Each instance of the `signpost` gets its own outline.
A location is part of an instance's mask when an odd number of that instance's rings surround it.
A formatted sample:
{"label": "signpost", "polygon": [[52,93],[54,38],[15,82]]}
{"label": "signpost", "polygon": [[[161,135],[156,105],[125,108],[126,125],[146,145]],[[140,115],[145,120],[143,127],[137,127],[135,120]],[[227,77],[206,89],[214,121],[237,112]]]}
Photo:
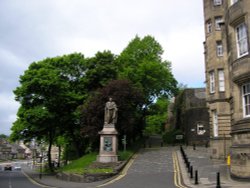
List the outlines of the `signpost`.
{"label": "signpost", "polygon": [[122,140],[123,148],[124,146],[124,151],[126,151],[126,146],[127,142],[126,139],[126,135],[124,135]]}
{"label": "signpost", "polygon": [[184,137],[183,134],[178,134],[180,135],[176,135],[176,139],[178,144],[178,140],[180,144],[181,142],[182,141]]}

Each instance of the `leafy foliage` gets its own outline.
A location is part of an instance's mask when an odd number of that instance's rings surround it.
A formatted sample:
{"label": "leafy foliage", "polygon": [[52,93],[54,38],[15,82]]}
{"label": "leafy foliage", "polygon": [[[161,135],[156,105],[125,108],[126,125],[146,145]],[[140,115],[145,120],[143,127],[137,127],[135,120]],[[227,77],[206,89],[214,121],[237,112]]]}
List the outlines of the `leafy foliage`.
{"label": "leafy foliage", "polygon": [[177,93],[176,85],[177,87],[177,82],[174,78],[171,72],[171,67],[170,62],[162,61],[161,57],[163,53],[163,50],[159,43],[151,36],[146,36],[141,40],[137,35],[128,45],[118,57],[118,63],[120,67],[120,71],[119,74],[120,78],[124,78],[131,81],[138,87],[142,90],[146,98],[145,105],[151,104],[156,98],[162,95],[169,95]]}
{"label": "leafy foliage", "polygon": [[60,135],[66,135],[74,140],[74,142],[77,142],[74,130],[76,130],[79,125],[76,109],[82,102],[85,97],[84,88],[81,87],[84,80],[84,72],[87,70],[84,64],[85,60],[82,54],[73,54],[65,56],[52,58],[48,58],[39,62],[35,62],[30,65],[29,69],[25,71],[24,75],[20,76],[20,80],[21,86],[17,87],[14,92],[16,96],[16,100],[20,102],[21,106],[18,111],[18,118],[12,128],[11,140],[23,139],[28,142],[33,139],[40,140],[46,140],[49,144],[49,162],[50,160],[50,149],[53,143],[55,143],[56,137]]}
{"label": "leafy foliage", "polygon": [[142,130],[138,123],[138,116],[140,116],[140,109],[143,101],[143,97],[140,91],[134,87],[129,81],[125,80],[115,80],[110,82],[105,87],[101,89],[92,97],[89,100],[82,108],[82,117],[81,121],[82,125],[82,131],[83,135],[88,135],[88,137],[92,138],[92,141],[97,140],[98,135],[96,133],[101,130],[103,126],[104,112],[104,105],[108,100],[111,96],[116,103],[118,107],[118,122],[116,126],[120,135],[127,134],[131,138],[136,135]]}
{"label": "leafy foliage", "polygon": [[[166,104],[160,97],[174,95],[177,91],[177,82],[172,75],[170,62],[161,60],[163,50],[159,43],[151,36],[146,36],[142,39],[136,36],[121,53],[120,55],[116,56],[109,51],[97,52],[94,57],[86,58],[81,53],[76,53],[59,57],[48,58],[41,61],[32,63],[20,78],[20,86],[15,89],[14,92],[16,99],[21,105],[17,114],[18,118],[14,123],[12,129],[11,139],[29,141],[35,139],[37,142],[45,140],[48,144],[48,154],[50,157],[50,150],[53,143],[64,148],[65,156],[66,160],[78,157],[85,153],[88,153],[96,149],[99,143],[97,137],[100,136],[96,133],[101,130],[103,125],[104,105],[111,96],[117,104],[119,112],[118,119],[117,128],[121,136],[126,134],[128,139],[128,143],[132,143],[141,134],[147,120],[149,126],[161,127],[167,114],[163,113]],[[154,101],[159,98],[158,102],[154,105]]]}
{"label": "leafy foliage", "polygon": [[156,134],[160,134],[164,131],[164,127],[166,122],[167,116],[167,110],[169,101],[168,100],[166,97],[161,97],[157,99],[157,100],[154,104],[150,106],[148,116],[147,114],[146,121],[145,134],[147,135]]}

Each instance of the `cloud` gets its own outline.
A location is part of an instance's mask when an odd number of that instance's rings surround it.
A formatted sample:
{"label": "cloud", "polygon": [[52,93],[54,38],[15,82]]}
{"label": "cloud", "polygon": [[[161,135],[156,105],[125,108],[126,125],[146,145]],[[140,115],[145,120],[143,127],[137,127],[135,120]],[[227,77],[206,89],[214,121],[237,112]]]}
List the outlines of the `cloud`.
{"label": "cloud", "polygon": [[166,50],[169,58],[172,63],[173,73],[178,81],[192,87],[199,87],[203,86],[203,82],[205,81],[205,76],[203,50],[203,43],[200,41],[203,37],[203,27],[196,26],[194,27],[188,27],[183,30],[179,30],[169,34],[167,38],[166,46]]}
{"label": "cloud", "polygon": [[0,3],[0,36],[1,40],[0,49],[0,84],[1,88],[0,97],[1,104],[4,103],[1,108],[0,120],[1,126],[7,128],[11,126],[18,108],[18,104],[14,101],[14,97],[12,92],[18,85],[19,76],[25,71],[32,62],[39,61],[49,57],[79,52],[83,53],[87,57],[93,56],[97,51],[109,50],[118,55],[136,35],[142,37],[146,35],[152,35],[162,46],[165,52],[162,59],[171,61],[173,73],[177,80],[191,87],[203,86],[204,77],[203,42],[204,38],[203,33],[203,12],[202,1],[193,0],[185,1],[161,0],[87,0],[45,0],[41,1],[27,0],[2,0]]}
{"label": "cloud", "polygon": [[1,93],[0,96],[0,103],[1,101],[0,110],[0,123],[1,129],[0,134],[4,134],[9,135],[10,133],[10,128],[12,124],[16,119],[16,114],[18,107],[19,109],[19,104],[14,100],[14,96],[13,94],[11,95],[7,93],[5,94]]}

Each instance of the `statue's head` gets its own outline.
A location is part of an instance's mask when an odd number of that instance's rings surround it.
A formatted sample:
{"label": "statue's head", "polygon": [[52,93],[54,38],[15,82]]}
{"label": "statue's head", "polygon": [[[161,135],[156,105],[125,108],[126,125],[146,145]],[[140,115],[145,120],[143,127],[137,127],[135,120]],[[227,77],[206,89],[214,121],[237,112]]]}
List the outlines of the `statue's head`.
{"label": "statue's head", "polygon": [[112,101],[112,97],[109,97],[109,101]]}

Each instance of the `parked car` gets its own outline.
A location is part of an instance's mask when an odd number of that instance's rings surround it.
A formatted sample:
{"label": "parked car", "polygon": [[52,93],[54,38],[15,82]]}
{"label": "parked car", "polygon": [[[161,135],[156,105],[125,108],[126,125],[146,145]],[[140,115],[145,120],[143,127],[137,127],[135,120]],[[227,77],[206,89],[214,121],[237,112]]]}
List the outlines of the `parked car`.
{"label": "parked car", "polygon": [[14,170],[21,170],[21,166],[16,166],[15,165]]}
{"label": "parked car", "polygon": [[4,171],[8,171],[6,170],[12,171],[12,165],[10,164],[6,164],[4,167]]}

